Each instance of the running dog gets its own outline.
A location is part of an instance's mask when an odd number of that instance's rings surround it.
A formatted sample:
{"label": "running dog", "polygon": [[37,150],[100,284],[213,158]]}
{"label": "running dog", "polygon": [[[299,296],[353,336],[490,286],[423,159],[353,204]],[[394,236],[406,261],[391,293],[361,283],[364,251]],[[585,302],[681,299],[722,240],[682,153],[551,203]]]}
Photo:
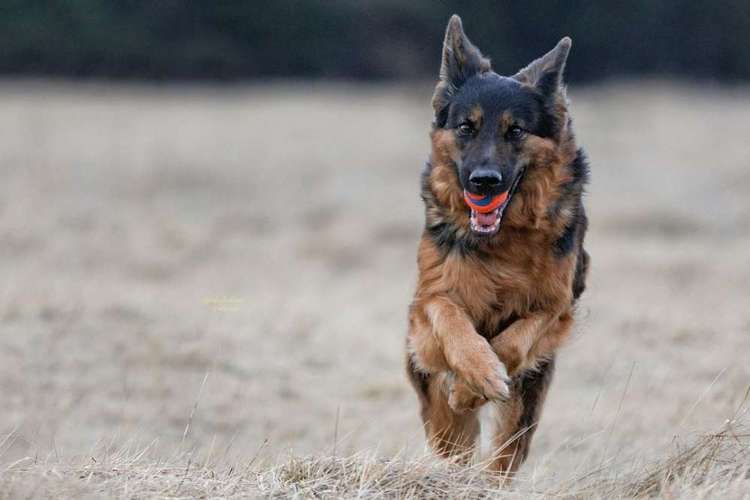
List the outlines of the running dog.
{"label": "running dog", "polygon": [[467,457],[474,450],[480,427],[477,409],[486,404],[494,406],[493,469],[508,474],[515,472],[526,458],[554,370],[555,354],[571,332],[576,301],[584,290],[590,256],[582,249],[587,223],[582,198],[589,171],[585,155],[576,145],[569,115],[563,73],[572,41],[564,37],[555,48],[511,77],[499,76],[465,34],[459,16],[451,17],[445,35],[439,81],[434,92],[430,158],[422,173],[421,194],[425,205],[426,225],[418,248],[418,285],[410,307],[407,343],[407,371],[421,403],[421,414],[429,444],[442,456]]}

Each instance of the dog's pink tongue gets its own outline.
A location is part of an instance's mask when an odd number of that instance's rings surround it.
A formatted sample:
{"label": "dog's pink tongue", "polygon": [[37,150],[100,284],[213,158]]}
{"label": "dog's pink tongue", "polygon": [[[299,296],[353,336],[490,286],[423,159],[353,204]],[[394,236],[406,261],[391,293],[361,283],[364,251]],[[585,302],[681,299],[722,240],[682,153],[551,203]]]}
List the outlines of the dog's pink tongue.
{"label": "dog's pink tongue", "polygon": [[476,219],[477,223],[483,226],[490,226],[495,224],[498,214],[497,209],[489,213],[482,213],[476,212]]}

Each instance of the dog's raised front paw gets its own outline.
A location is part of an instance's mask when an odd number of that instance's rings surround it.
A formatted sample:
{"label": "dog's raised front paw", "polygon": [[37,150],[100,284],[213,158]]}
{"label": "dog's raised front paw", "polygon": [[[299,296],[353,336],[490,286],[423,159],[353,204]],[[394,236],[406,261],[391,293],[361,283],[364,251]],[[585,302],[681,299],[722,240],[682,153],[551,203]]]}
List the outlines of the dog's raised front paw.
{"label": "dog's raised front paw", "polygon": [[483,338],[479,338],[477,343],[464,351],[454,364],[455,375],[475,394],[485,398],[486,400],[501,401],[508,398],[510,394],[509,386],[510,380],[505,366],[498,358],[490,346]]}
{"label": "dog's raised front paw", "polygon": [[464,382],[452,375],[449,379],[447,388],[448,398],[448,406],[456,413],[461,414],[470,411],[476,410],[486,403],[487,399],[482,396],[477,394]]}

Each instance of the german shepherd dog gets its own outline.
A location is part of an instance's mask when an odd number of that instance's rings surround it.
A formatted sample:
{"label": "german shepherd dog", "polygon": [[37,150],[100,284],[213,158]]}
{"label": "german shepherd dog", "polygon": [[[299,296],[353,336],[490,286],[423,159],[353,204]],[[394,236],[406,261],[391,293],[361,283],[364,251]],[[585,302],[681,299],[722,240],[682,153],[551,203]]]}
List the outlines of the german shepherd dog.
{"label": "german shepherd dog", "polygon": [[[426,225],[418,248],[418,286],[410,307],[407,343],[407,371],[419,398],[427,439],[434,450],[444,457],[467,457],[474,449],[480,428],[477,410],[487,402],[494,408],[491,468],[510,475],[525,461],[553,373],[556,351],[571,333],[575,303],[583,291],[590,260],[582,245],[588,224],[581,197],[589,174],[584,152],[576,147],[562,75],[572,42],[566,36],[554,49],[511,77],[499,76],[465,34],[459,16],[451,17],[445,36],[439,80],[432,101],[434,112],[430,158],[422,174],[422,195],[426,211]],[[504,201],[491,212],[479,212],[470,207],[466,197],[496,197]]]}

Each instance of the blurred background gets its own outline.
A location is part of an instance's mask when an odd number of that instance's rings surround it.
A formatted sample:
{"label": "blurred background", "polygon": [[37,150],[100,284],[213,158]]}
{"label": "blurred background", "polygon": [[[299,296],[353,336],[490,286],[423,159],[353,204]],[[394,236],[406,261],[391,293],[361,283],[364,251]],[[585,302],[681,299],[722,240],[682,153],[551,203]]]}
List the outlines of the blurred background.
{"label": "blurred background", "polygon": [[5,0],[0,6],[0,203],[0,461],[31,455],[82,456],[101,446],[151,443],[150,454],[163,457],[180,448],[209,449],[214,456],[245,460],[257,453],[272,458],[291,449],[300,453],[423,450],[416,398],[403,375],[406,311],[416,279],[415,253],[423,222],[417,177],[429,151],[430,97],[438,70],[443,32],[450,14],[461,14],[467,33],[503,75],[513,73],[569,34],[574,42],[566,73],[578,140],[592,159],[592,180],[586,201],[592,222],[587,244],[594,263],[573,341],[563,350],[531,460],[554,476],[629,451],[648,454],[681,436],[722,423],[739,405],[750,381],[750,267],[750,128],[750,1],[460,2],[365,0],[243,2]]}
{"label": "blurred background", "polygon": [[435,47],[441,44],[446,20],[453,12],[460,12],[473,35],[499,67],[518,68],[550,48],[566,33],[574,38],[577,56],[569,62],[572,82],[589,82],[615,76],[653,74],[717,80],[740,80],[750,78],[750,59],[745,52],[750,44],[750,3],[740,0],[697,1],[664,0],[547,2],[542,0],[522,2],[476,1],[467,6],[455,1],[340,0],[324,1],[282,0],[265,5],[254,2],[200,2],[131,0],[119,2],[79,1],[75,2],[6,0],[0,8],[0,72],[12,74],[166,80],[242,80],[274,77],[400,80],[407,78],[432,78],[438,69]]}

